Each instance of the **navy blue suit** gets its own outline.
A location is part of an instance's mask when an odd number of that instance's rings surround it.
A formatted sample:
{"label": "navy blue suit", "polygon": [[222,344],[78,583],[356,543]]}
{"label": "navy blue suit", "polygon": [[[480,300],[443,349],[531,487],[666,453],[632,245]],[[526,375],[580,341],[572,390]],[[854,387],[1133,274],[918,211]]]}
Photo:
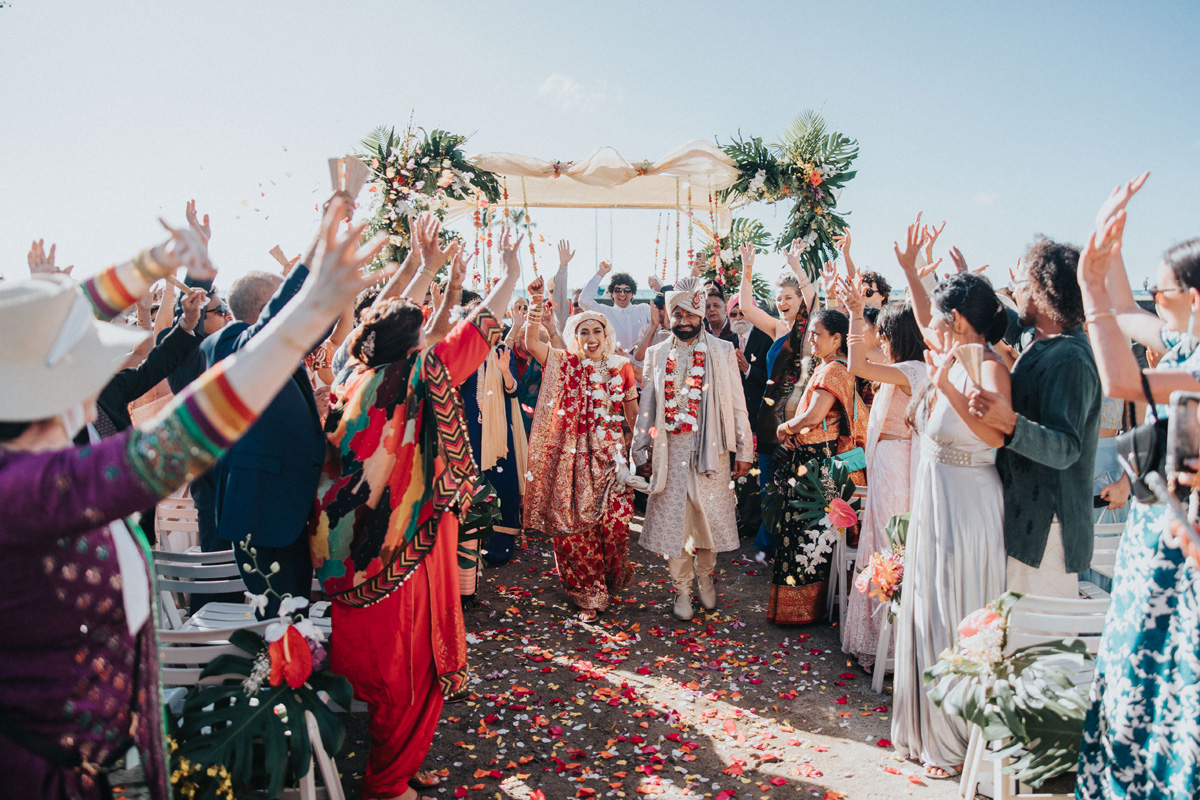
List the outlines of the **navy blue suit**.
{"label": "navy blue suit", "polygon": [[[253,563],[261,572],[269,574],[272,561],[280,563],[280,571],[271,577],[271,587],[278,595],[309,597],[313,571],[305,534],[325,456],[325,440],[312,388],[305,370],[300,367],[254,424],[215,467],[217,537],[233,543],[238,563]],[[307,268],[299,264],[287,277],[253,324],[232,322],[200,344],[208,364],[212,365],[242,348],[294,297],[308,275]],[[248,589],[257,595],[267,588],[261,576],[243,573]],[[248,537],[258,555],[252,558],[237,544]],[[264,617],[275,616],[278,598],[273,597]]]}

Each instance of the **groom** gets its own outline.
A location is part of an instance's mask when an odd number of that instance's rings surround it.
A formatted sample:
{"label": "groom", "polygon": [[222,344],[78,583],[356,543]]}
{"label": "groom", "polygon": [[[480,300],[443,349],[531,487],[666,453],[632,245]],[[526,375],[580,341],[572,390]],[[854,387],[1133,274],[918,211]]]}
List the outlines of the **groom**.
{"label": "groom", "polygon": [[705,293],[698,279],[687,276],[665,298],[673,336],[647,350],[637,424],[634,432],[633,457],[639,467],[649,462],[652,468],[645,520],[639,542],[645,548],[666,557],[676,593],[674,615],[683,620],[692,619],[692,581],[696,579],[702,606],[710,611],[717,605],[712,576],[718,553],[739,548],[734,493],[730,487],[729,453],[735,453],[733,480],[749,473],[753,444],[734,346],[703,331]]}

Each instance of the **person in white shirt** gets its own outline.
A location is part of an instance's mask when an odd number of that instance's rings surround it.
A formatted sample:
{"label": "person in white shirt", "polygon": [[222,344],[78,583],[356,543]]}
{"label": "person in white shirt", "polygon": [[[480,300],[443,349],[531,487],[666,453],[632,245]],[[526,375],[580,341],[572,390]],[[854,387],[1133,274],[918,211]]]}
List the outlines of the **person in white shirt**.
{"label": "person in white shirt", "polygon": [[612,297],[614,305],[610,307],[597,302],[596,294],[602,280],[612,270],[609,262],[601,262],[597,272],[585,286],[580,295],[579,304],[582,309],[604,313],[613,327],[621,353],[629,356],[635,365],[641,365],[632,355],[646,334],[651,322],[650,304],[634,304],[632,300],[637,289],[637,282],[627,273],[614,273],[609,282],[607,292]]}

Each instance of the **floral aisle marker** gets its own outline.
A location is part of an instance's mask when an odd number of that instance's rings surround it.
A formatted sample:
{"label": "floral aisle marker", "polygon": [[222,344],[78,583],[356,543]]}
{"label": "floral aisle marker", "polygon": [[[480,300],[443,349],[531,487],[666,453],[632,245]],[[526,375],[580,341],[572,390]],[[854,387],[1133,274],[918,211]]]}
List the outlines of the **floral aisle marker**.
{"label": "floral aisle marker", "polygon": [[740,197],[753,201],[777,202],[792,201],[787,228],[778,240],[779,246],[786,247],[798,238],[805,246],[801,259],[811,280],[816,281],[824,262],[836,259],[838,252],[833,240],[846,230],[845,218],[835,210],[842,191],[857,172],[849,169],[858,154],[858,143],[838,132],[827,132],[825,119],[809,109],[797,117],[778,143],[765,145],[760,136],[735,140],[722,148],[737,164],[739,179],[730,187],[722,191],[721,199],[726,201]]}
{"label": "floral aisle marker", "polygon": [[985,741],[1004,741],[1004,748],[987,754],[988,760],[1013,759],[1003,770],[1036,789],[1046,781],[1070,770],[1077,764],[1084,719],[1089,706],[1088,684],[1076,685],[1075,678],[1093,661],[1084,641],[1076,638],[1021,647],[1005,655],[1009,615],[1022,594],[1008,592],[986,607],[971,613],[959,625],[956,646],[943,652],[938,663],[925,670],[924,681],[930,699],[944,711],[981,727]]}
{"label": "floral aisle marker", "polygon": [[869,597],[878,601],[883,608],[886,604],[889,621],[894,621],[896,615],[899,611],[904,570],[907,532],[910,516],[908,512],[891,517],[886,528],[890,544],[889,548],[871,555],[866,566],[855,579],[855,587],[861,593],[867,593]]}
{"label": "floral aisle marker", "polygon": [[[359,157],[370,170],[371,184],[369,191],[376,196],[372,217],[363,237],[370,237],[381,231],[387,231],[390,239],[375,263],[378,267],[392,261],[399,262],[407,255],[411,241],[410,219],[422,211],[431,210],[441,219],[444,215],[443,200],[469,200],[477,203],[480,193],[489,203],[497,203],[502,195],[494,174],[475,167],[461,151],[467,137],[440,130],[414,130],[411,125],[399,137],[394,129],[380,126],[360,142],[363,152]],[[450,236],[443,227],[443,237]]]}
{"label": "floral aisle marker", "polygon": [[777,529],[782,521],[797,521],[805,525],[805,532],[812,534],[810,541],[802,546],[796,556],[799,570],[812,575],[832,557],[837,539],[858,521],[857,499],[853,497],[855,486],[846,467],[835,459],[814,459],[799,467],[797,476],[787,477],[787,491],[779,489],[777,484],[769,485],[762,518],[769,529]]}

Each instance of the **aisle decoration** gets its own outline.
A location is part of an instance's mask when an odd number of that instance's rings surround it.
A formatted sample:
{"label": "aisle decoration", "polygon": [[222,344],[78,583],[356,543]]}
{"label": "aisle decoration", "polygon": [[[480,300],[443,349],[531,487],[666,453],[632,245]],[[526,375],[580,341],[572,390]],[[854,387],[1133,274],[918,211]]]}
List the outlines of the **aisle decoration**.
{"label": "aisle decoration", "polygon": [[836,209],[842,190],[857,173],[849,168],[859,153],[857,142],[836,131],[828,132],[824,118],[810,109],[797,117],[778,143],[765,145],[760,137],[738,138],[723,148],[725,153],[737,163],[739,178],[734,184],[721,192],[721,199],[727,201],[739,198],[770,203],[789,201],[793,203],[787,226],[777,242],[780,247],[787,247],[797,238],[806,245],[801,259],[811,280],[816,281],[824,261],[835,260],[838,252],[833,240],[846,229],[845,219]]}
{"label": "aisle decoration", "polygon": [[778,530],[782,521],[803,523],[807,541],[797,553],[798,568],[806,574],[817,574],[818,568],[831,559],[837,539],[857,523],[860,498],[854,498],[855,485],[850,478],[850,471],[836,459],[820,459],[814,458],[799,468],[796,476],[786,478],[786,489],[782,488],[778,480],[768,485],[766,499],[763,509],[763,520],[768,529]]}
{"label": "aisle decoration", "polygon": [[[399,262],[407,255],[410,244],[410,218],[423,211],[431,210],[441,220],[444,216],[444,200],[469,201],[476,206],[479,193],[491,204],[500,200],[501,191],[494,175],[473,165],[461,151],[467,137],[440,130],[413,130],[411,123],[401,136],[394,129],[381,126],[362,140],[360,158],[371,170],[371,191],[378,198],[364,237],[370,237],[381,231],[387,231],[389,241],[374,263],[379,266],[392,261]],[[451,236],[443,226],[442,237]]]}
{"label": "aisle decoration", "polygon": [[[277,620],[265,629],[265,636],[246,628],[233,631],[228,640],[246,655],[223,654],[209,662],[200,677],[227,676],[221,685],[192,686],[184,696],[181,715],[168,715],[171,781],[175,796],[202,798],[278,797],[287,782],[305,776],[311,765],[312,748],[304,713],[310,710],[316,719],[324,750],[332,757],[341,749],[345,734],[341,719],[318,693],[323,693],[342,708],[349,708],[353,692],[346,678],[330,673],[321,630],[299,612],[308,605],[308,600],[284,595]],[[249,609],[266,608],[268,595],[249,595]]]}
{"label": "aisle decoration", "polygon": [[1007,622],[1013,606],[1023,595],[1009,591],[987,606],[972,613],[959,624],[956,646],[943,652],[938,662],[924,672],[924,680],[930,699],[944,711],[981,727],[986,741],[1006,741],[1002,750],[987,753],[988,760],[1013,759],[1003,770],[1036,789],[1046,781],[1073,768],[1077,763],[1085,716],[1089,706],[1087,684],[1077,686],[1073,680],[1091,661],[1085,642],[1076,639],[1026,646],[1005,655]]}
{"label": "aisle decoration", "polygon": [[882,551],[874,553],[870,556],[867,564],[855,579],[854,585],[860,593],[864,593],[881,604],[880,608],[886,607],[889,620],[893,621],[899,612],[904,571],[906,540],[910,516],[908,512],[891,517],[886,528],[890,547]]}

